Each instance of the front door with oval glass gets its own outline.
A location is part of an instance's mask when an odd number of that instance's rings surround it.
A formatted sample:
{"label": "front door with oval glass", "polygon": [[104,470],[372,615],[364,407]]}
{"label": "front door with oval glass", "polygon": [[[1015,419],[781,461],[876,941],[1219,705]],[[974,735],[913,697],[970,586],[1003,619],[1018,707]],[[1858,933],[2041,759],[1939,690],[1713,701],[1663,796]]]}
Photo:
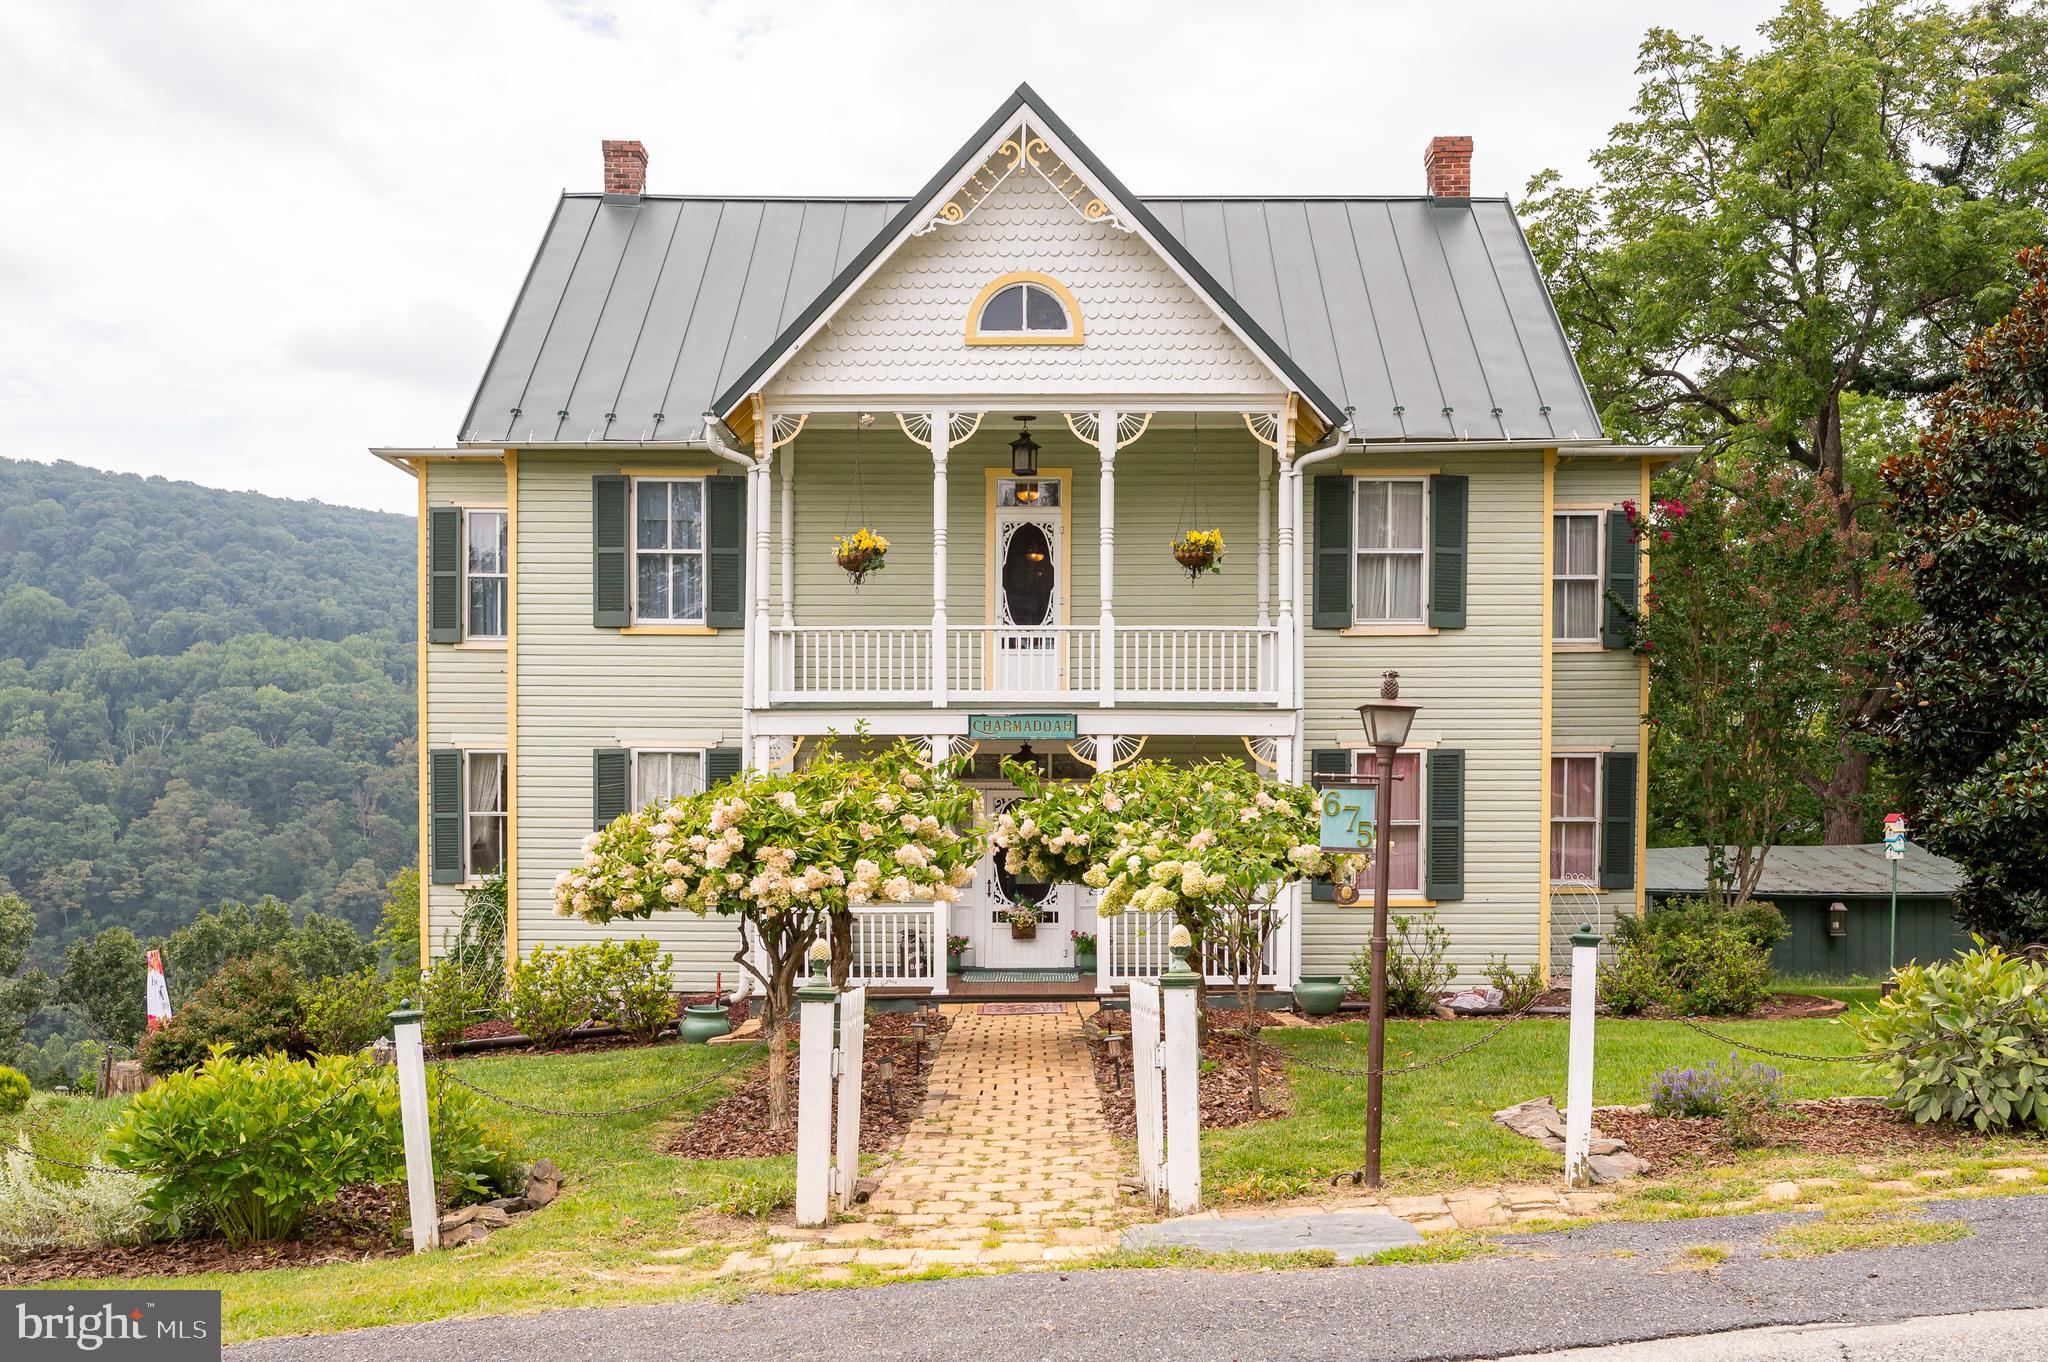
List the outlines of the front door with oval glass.
{"label": "front door with oval glass", "polygon": [[1056,478],[1024,479],[999,479],[991,571],[994,588],[996,629],[990,689],[999,694],[1030,696],[1065,689],[1066,651],[1059,626],[1064,622],[1065,584],[1062,578],[1062,481]]}
{"label": "front door with oval glass", "polygon": [[[1028,882],[1006,870],[999,852],[988,853],[974,884],[962,898],[972,906],[975,950],[969,965],[987,969],[1055,969],[1072,964],[1072,887]],[[1013,788],[1007,786],[983,792],[990,821],[1021,799]],[[1018,938],[1009,918],[1021,908],[1037,914],[1030,938]]]}

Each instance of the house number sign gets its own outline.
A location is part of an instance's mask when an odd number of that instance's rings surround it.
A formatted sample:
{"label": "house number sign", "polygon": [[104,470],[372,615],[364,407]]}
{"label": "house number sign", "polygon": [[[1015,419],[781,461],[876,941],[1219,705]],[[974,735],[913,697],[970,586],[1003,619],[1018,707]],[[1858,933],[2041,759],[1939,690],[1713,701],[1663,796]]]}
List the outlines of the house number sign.
{"label": "house number sign", "polygon": [[1076,715],[1069,714],[1029,714],[969,715],[968,736],[973,739],[1041,741],[1078,738]]}
{"label": "house number sign", "polygon": [[1368,785],[1332,785],[1319,790],[1317,795],[1320,818],[1320,848],[1328,852],[1351,853],[1369,851],[1374,824],[1376,789]]}

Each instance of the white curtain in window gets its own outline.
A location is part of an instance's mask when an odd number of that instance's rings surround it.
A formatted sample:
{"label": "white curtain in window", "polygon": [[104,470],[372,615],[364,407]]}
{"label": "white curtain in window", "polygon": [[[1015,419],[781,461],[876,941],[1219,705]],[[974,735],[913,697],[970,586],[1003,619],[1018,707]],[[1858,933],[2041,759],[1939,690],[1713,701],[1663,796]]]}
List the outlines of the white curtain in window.
{"label": "white curtain in window", "polygon": [[702,777],[702,754],[694,751],[643,751],[635,754],[635,785],[633,807],[643,808],[652,803],[699,792],[704,788]]}

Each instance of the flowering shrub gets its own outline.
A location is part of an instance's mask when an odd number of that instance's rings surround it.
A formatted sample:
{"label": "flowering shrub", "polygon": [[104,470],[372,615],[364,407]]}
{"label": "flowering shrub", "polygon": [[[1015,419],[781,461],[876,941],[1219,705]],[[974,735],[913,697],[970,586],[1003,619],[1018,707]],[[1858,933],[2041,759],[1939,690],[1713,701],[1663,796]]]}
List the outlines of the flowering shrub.
{"label": "flowering shrub", "polygon": [[[1049,784],[1032,767],[1006,762],[1004,770],[1026,797],[999,817],[991,836],[1010,872],[1030,882],[1077,882],[1101,891],[1097,915],[1111,918],[1127,911],[1170,914],[1191,933],[1194,961],[1220,961],[1236,982],[1240,1006],[1252,1018],[1258,962],[1279,915],[1265,910],[1280,889],[1299,880],[1354,876],[1362,866],[1361,856],[1330,856],[1319,847],[1319,822],[1312,790],[1261,778],[1236,761],[1213,761],[1187,767],[1145,760],[1074,785]],[[1253,1067],[1252,1101],[1257,1106],[1257,1066]]]}
{"label": "flowering shrub", "polygon": [[586,839],[582,865],[562,872],[555,886],[556,913],[600,923],[672,910],[740,917],[764,952],[765,966],[745,949],[734,957],[764,988],[769,1026],[771,1125],[787,1124],[787,1064],[781,1029],[793,1000],[794,980],[812,943],[829,934],[833,983],[842,985],[851,962],[851,909],[871,903],[954,902],[971,878],[983,844],[975,793],[949,778],[908,742],[848,760],[828,740],[797,770],[746,772],[716,787],[627,813]]}
{"label": "flowering shrub", "polygon": [[1739,1102],[1755,1094],[1765,1107],[1776,1107],[1782,1103],[1782,1073],[1772,1066],[1746,1061],[1732,1052],[1725,1065],[1712,1060],[1699,1067],[1671,1067],[1658,1074],[1648,1089],[1648,1103],[1653,1115],[1668,1117],[1725,1117],[1732,1101]]}

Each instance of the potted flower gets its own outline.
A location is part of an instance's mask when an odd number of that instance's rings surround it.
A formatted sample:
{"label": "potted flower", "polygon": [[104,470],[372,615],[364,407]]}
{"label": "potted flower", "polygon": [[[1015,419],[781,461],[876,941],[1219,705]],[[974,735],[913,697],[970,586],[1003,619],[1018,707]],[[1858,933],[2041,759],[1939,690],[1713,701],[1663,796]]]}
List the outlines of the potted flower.
{"label": "potted flower", "polygon": [[1084,974],[1094,973],[1097,968],[1097,953],[1098,939],[1096,935],[1075,929],[1069,933],[1073,943],[1076,969]]}
{"label": "potted flower", "polygon": [[1188,530],[1172,542],[1171,549],[1176,561],[1194,579],[1206,572],[1220,572],[1225,550],[1224,539],[1220,529]]}
{"label": "potted flower", "polygon": [[947,973],[955,975],[962,973],[964,953],[969,949],[970,940],[967,936],[949,934],[947,938]]}
{"label": "potted flower", "polygon": [[889,541],[863,525],[850,534],[842,535],[835,540],[834,548],[837,564],[847,573],[856,589],[869,574],[883,569]]}
{"label": "potted flower", "polygon": [[1037,925],[1040,919],[1039,911],[1034,905],[1016,905],[1004,914],[1010,926],[1012,938],[1016,940],[1028,940],[1035,939]]}

